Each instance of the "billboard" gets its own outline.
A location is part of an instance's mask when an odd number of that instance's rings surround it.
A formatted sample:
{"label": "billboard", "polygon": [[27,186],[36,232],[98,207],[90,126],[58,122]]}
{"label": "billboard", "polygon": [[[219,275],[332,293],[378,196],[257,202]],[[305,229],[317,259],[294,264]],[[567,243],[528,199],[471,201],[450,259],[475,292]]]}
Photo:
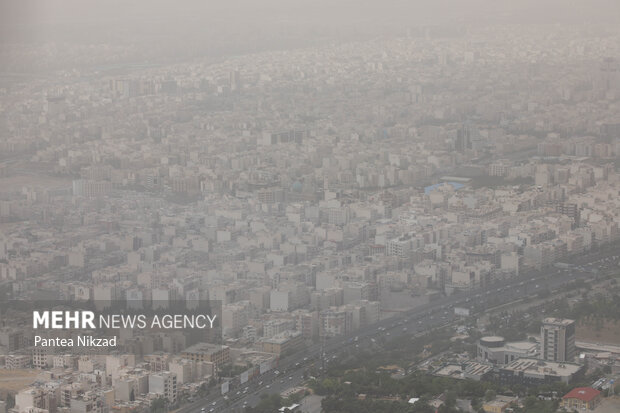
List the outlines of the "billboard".
{"label": "billboard", "polygon": [[221,394],[225,394],[229,392],[229,381],[226,381],[221,384]]}
{"label": "billboard", "polygon": [[243,372],[242,372],[240,376],[240,383],[243,384],[247,382],[248,380],[249,375],[249,371],[247,370]]}

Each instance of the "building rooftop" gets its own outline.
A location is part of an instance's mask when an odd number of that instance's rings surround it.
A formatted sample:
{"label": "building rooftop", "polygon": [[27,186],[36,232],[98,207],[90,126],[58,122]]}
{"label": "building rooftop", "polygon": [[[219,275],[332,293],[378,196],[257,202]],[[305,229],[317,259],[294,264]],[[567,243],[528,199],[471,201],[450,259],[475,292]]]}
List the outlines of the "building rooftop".
{"label": "building rooftop", "polygon": [[263,338],[262,341],[268,343],[277,344],[281,344],[285,343],[291,339],[296,337],[301,336],[302,332],[296,331],[287,330],[268,338]]}
{"label": "building rooftop", "polygon": [[575,363],[553,362],[530,358],[522,358],[514,361],[504,367],[504,369],[532,374],[546,374],[562,376],[568,376],[576,373],[583,367]]}
{"label": "building rooftop", "polygon": [[207,343],[197,343],[185,349],[182,353],[201,354],[213,354],[218,352],[228,347],[227,346],[215,344]]}
{"label": "building rooftop", "polygon": [[563,399],[577,399],[588,402],[592,400],[596,397],[602,393],[598,390],[594,389],[590,387],[579,387],[570,391],[570,392],[563,396]]}
{"label": "building rooftop", "polygon": [[575,320],[565,319],[554,318],[548,317],[550,318],[546,318],[543,320],[543,324],[547,324],[561,326],[567,326],[575,322],[573,321]]}

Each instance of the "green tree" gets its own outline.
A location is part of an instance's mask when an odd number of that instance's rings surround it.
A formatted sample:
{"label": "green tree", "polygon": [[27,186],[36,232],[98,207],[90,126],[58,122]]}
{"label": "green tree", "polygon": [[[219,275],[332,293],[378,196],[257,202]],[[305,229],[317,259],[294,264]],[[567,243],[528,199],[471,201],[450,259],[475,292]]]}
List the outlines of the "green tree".
{"label": "green tree", "polygon": [[162,397],[160,397],[152,401],[150,408],[150,412],[153,413],[161,413],[165,412],[166,408],[166,401],[167,400]]}
{"label": "green tree", "polygon": [[257,406],[253,408],[246,408],[246,411],[253,413],[270,413],[276,411],[284,405],[284,401],[280,395],[276,394],[265,395],[265,398],[261,394],[261,399]]}
{"label": "green tree", "polygon": [[444,403],[447,407],[452,409],[452,408],[456,407],[456,400],[457,396],[455,392],[451,390],[446,393],[446,397]]}

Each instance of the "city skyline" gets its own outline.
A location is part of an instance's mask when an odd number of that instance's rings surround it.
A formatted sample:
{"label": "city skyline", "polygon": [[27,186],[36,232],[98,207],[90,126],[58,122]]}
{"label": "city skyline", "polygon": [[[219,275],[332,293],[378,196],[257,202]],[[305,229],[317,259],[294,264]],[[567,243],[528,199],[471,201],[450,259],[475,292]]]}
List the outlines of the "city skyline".
{"label": "city skyline", "polygon": [[620,3],[612,1],[349,1],[181,1],[5,1],[0,8],[0,413],[178,413],[295,411],[307,413],[382,412],[441,413],[594,411],[604,413],[620,410],[616,385],[620,372],[620,65]]}

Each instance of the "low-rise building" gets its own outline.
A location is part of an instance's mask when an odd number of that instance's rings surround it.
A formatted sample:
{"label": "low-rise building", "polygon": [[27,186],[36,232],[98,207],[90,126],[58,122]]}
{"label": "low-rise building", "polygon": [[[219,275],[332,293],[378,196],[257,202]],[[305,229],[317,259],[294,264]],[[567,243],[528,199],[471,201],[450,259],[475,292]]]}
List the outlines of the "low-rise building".
{"label": "low-rise building", "polygon": [[503,413],[509,408],[511,404],[517,400],[515,397],[511,397],[500,395],[494,398],[493,400],[487,401],[483,404],[483,410],[487,413]]}
{"label": "low-rise building", "polygon": [[286,331],[269,338],[261,339],[262,351],[279,355],[299,350],[303,344],[303,340],[302,333],[297,331]]}
{"label": "low-rise building", "polygon": [[499,368],[498,375],[500,384],[505,385],[515,385],[534,386],[561,381],[565,383],[569,383],[573,381],[577,375],[583,371],[584,367],[578,364],[553,362],[529,358],[519,359]]}
{"label": "low-rise building", "polygon": [[215,363],[216,369],[230,362],[229,346],[206,343],[198,343],[189,347],[182,352],[181,357],[196,361],[207,362]]}
{"label": "low-rise building", "polygon": [[537,354],[537,343],[527,341],[517,342],[507,342],[503,337],[495,336],[487,336],[480,339],[477,345],[477,353],[476,357],[478,361],[487,362],[498,365],[508,364],[520,358],[535,358]]}
{"label": "low-rise building", "polygon": [[599,404],[602,398],[600,391],[589,387],[579,387],[572,390],[562,397],[561,406],[562,407],[568,410],[576,409],[581,410],[589,409],[592,410]]}

